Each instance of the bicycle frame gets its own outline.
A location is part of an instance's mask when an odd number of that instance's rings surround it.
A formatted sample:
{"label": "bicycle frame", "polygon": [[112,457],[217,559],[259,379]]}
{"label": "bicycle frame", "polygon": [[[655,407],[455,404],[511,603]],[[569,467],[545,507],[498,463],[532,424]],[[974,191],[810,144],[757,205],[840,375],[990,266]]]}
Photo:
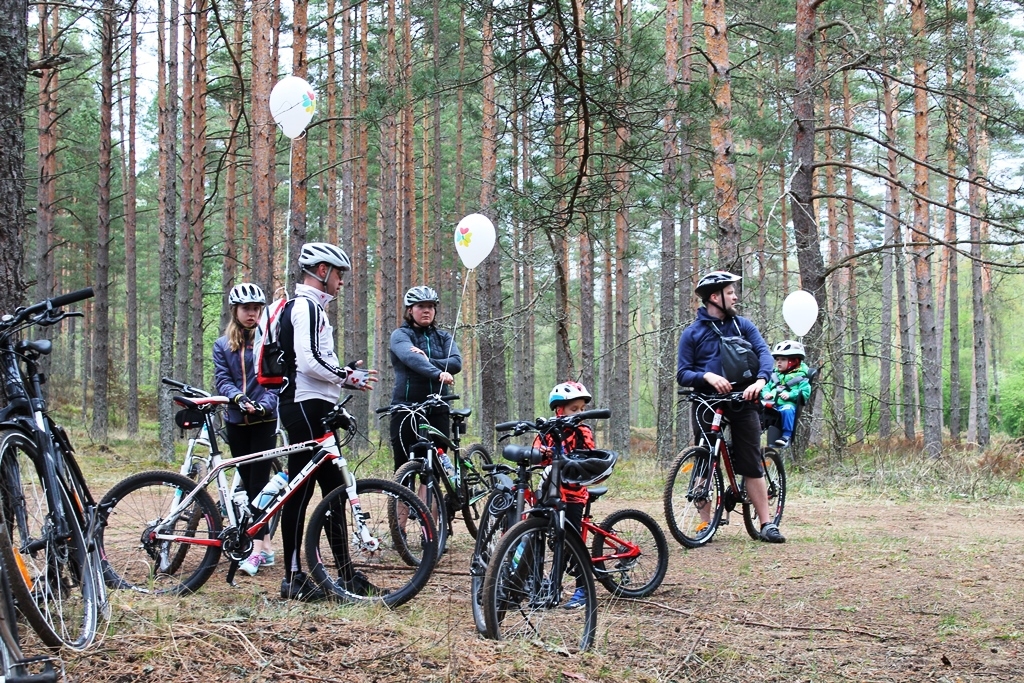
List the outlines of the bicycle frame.
{"label": "bicycle frame", "polygon": [[[342,455],[336,434],[333,427],[323,438],[298,444],[276,448],[229,459],[222,459],[216,441],[208,430],[211,446],[211,469],[197,483],[193,490],[181,496],[176,495],[167,514],[146,532],[152,542],[172,541],[195,545],[225,547],[226,532],[214,540],[179,535],[167,532],[188,508],[200,490],[204,490],[215,479],[222,500],[226,500],[225,511],[228,522],[225,532],[235,528],[250,541],[264,529],[298,488],[314,475],[321,466],[331,462],[342,471],[349,503],[359,531],[359,540],[365,550],[376,550],[376,542],[363,522],[362,511],[356,491],[356,481]],[[229,492],[226,471],[231,468],[284,456],[312,452],[312,459],[288,483],[258,517],[250,521],[248,508],[241,510],[237,508]],[[217,405],[228,401],[227,397],[211,397],[207,399],[176,401],[184,405]],[[247,547],[225,552],[232,560],[243,561],[252,543]],[[207,429],[211,413],[209,407],[205,413]]]}

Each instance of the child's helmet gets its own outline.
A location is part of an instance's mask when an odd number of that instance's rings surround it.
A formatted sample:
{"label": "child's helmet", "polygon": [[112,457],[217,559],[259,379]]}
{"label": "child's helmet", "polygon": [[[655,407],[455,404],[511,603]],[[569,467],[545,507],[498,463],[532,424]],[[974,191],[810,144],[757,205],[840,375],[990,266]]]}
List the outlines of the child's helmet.
{"label": "child's helmet", "polygon": [[258,285],[251,283],[241,283],[236,285],[230,290],[228,300],[230,305],[240,305],[254,303],[262,305],[266,305],[266,299],[263,291]]}
{"label": "child's helmet", "polygon": [[617,457],[617,453],[605,450],[589,449],[591,450],[574,450],[568,454],[562,468],[561,474],[563,483],[585,486],[593,486],[607,479],[612,473]]}
{"label": "child's helmet", "polygon": [[553,409],[558,405],[576,399],[583,398],[587,404],[591,401],[592,396],[584,385],[578,382],[573,381],[569,381],[558,384],[554,387],[549,396],[549,408]]}
{"label": "child's helmet", "polygon": [[771,354],[774,357],[794,357],[803,360],[805,357],[805,350],[803,344],[799,342],[791,340],[785,340],[776,344],[773,348]]}

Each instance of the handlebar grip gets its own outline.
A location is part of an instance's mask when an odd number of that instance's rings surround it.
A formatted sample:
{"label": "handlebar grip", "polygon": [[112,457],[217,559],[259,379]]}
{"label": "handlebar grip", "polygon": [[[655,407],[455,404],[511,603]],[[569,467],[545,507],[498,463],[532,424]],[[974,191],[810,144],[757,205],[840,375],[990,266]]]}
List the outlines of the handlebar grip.
{"label": "handlebar grip", "polygon": [[87,287],[82,289],[60,295],[49,300],[50,304],[53,308],[58,308],[90,298],[94,297],[94,291],[92,287]]}
{"label": "handlebar grip", "polygon": [[592,419],[607,419],[611,417],[611,411],[608,409],[594,409],[592,410],[583,411],[573,416],[581,420]]}
{"label": "handlebar grip", "polygon": [[462,397],[457,394],[446,394],[439,397],[446,402],[458,400]]}
{"label": "handlebar grip", "polygon": [[508,431],[514,429],[517,425],[525,423],[527,421],[514,421],[499,423],[495,425],[495,430],[500,431]]}
{"label": "handlebar grip", "polygon": [[175,388],[182,389],[186,387],[186,384],[173,379],[168,377],[164,377],[160,379],[162,383]]}
{"label": "handlebar grip", "polygon": [[381,408],[377,408],[375,411],[376,414],[383,414],[387,413],[391,410],[391,406]]}

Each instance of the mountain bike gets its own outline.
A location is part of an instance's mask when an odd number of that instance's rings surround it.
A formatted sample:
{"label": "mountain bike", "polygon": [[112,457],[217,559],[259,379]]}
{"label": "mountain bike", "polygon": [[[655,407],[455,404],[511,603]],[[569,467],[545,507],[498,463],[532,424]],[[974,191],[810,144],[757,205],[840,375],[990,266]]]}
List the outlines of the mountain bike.
{"label": "mountain bike", "polygon": [[[741,504],[744,526],[752,539],[759,539],[761,523],[774,522],[777,526],[782,520],[786,494],[786,478],[782,458],[773,447],[762,449],[762,460],[771,519],[759,520],[743,484],[734,470],[730,452],[731,445],[728,433],[728,421],[723,414],[726,403],[744,401],[742,392],[711,394],[685,390],[680,392],[685,400],[697,404],[697,410],[713,412],[710,432],[702,434],[699,445],[687,448],[680,452],[671,466],[663,493],[664,511],[670,531],[675,539],[686,548],[697,548],[710,542],[719,526],[729,524],[728,514]],[[723,468],[729,485],[723,482]]]}
{"label": "mountain bike", "polygon": [[[106,515],[100,539],[107,581],[114,587],[158,594],[187,594],[198,590],[212,575],[223,551],[231,561],[227,579],[230,583],[238,564],[250,555],[254,538],[270,524],[288,499],[322,467],[339,467],[346,484],[325,495],[310,517],[304,544],[310,576],[321,588],[347,601],[373,601],[396,607],[414,597],[428,580],[437,554],[436,532],[425,506],[412,492],[388,480],[355,479],[339,449],[349,443],[358,430],[355,420],[340,403],[323,419],[328,432],[322,438],[220,461],[196,482],[176,472],[156,471],[134,474],[113,487],[100,504]],[[313,456],[262,509],[252,507],[244,490],[230,490],[225,470],[251,463],[301,453]],[[212,447],[217,437],[211,426],[215,409],[230,402],[227,397],[190,398],[175,396],[175,402],[205,419]],[[228,500],[226,528],[221,526],[222,515],[205,489],[215,480],[222,499]],[[403,559],[413,552],[415,564]]]}
{"label": "mountain bike", "polygon": [[[667,571],[669,555],[667,542],[661,528],[653,518],[640,510],[626,509],[615,511],[599,524],[594,522],[591,512],[592,503],[609,491],[606,487],[590,487],[581,524],[580,535],[585,547],[590,539],[590,563],[595,579],[616,597],[641,598],[651,595],[661,584]],[[501,536],[538,504],[532,488],[532,472],[542,467],[545,459],[536,449],[507,445],[503,450],[502,457],[516,463],[515,470],[501,463],[484,468],[493,472],[499,482],[487,499],[471,564],[471,600],[478,632],[488,634],[483,606],[482,586],[487,564]],[[565,417],[512,422],[495,425],[498,431],[513,431],[502,438],[533,432],[556,439],[588,417],[607,417],[608,411],[596,410]],[[516,472],[515,481],[509,477]]]}
{"label": "mountain bike", "polygon": [[[455,512],[460,510],[469,534],[475,537],[484,501],[492,486],[491,478],[482,468],[492,462],[490,456],[482,444],[472,444],[463,451],[461,445],[461,436],[466,430],[466,421],[472,409],[451,409],[448,404],[460,396],[434,394],[422,402],[414,404],[395,404],[375,411],[381,415],[400,415],[416,422],[418,441],[409,448],[410,459],[395,472],[394,481],[418,493],[433,516],[438,531],[440,553],[445,551]],[[451,417],[451,439],[447,437],[428,422],[427,417],[432,409],[448,411]],[[444,458],[448,459],[451,472],[446,471]]]}
{"label": "mountain bike", "polygon": [[[190,414],[183,409],[177,415],[179,428],[183,431],[191,431],[187,444],[186,451],[179,473],[196,481],[222,462],[221,452],[218,441],[210,437],[211,431],[223,437],[223,431],[216,428],[217,415],[208,423],[201,414]],[[203,390],[164,376],[162,383],[174,388],[185,398],[210,398],[211,394]],[[226,490],[232,495],[244,487],[237,467]],[[218,500],[219,508],[226,519],[229,500],[218,487]],[[271,459],[270,477],[283,470],[280,458]],[[273,538],[280,520],[279,515],[271,519],[268,528],[267,536]],[[287,437],[278,424],[277,437],[278,446],[287,445]]]}
{"label": "mountain bike", "polygon": [[0,545],[0,559],[8,569],[8,578],[20,612],[47,646],[83,650],[94,640],[100,616],[108,613],[105,589],[99,572],[100,558],[93,537],[97,523],[97,505],[90,492],[66,433],[50,414],[41,388],[47,379],[39,367],[39,360],[52,352],[53,344],[49,339],[18,339],[19,333],[33,326],[46,327],[82,313],[62,311],[62,307],[94,296],[91,287],[48,299],[0,318],[0,369],[7,406],[0,410],[0,495],[10,543]]}

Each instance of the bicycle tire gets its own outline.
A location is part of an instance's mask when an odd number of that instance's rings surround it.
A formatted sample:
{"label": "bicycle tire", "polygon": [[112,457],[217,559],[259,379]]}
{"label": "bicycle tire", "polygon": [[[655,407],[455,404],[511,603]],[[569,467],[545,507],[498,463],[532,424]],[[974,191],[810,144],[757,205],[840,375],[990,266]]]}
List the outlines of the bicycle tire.
{"label": "bicycle tire", "polygon": [[19,610],[44,644],[52,648],[66,647],[79,652],[92,643],[98,627],[97,569],[93,564],[79,517],[63,482],[57,482],[56,498],[60,502],[68,536],[59,539],[54,532],[54,517],[46,496],[44,466],[33,439],[18,429],[0,431],[0,497],[3,501],[3,514],[10,540],[3,562],[12,569],[9,582]]}
{"label": "bicycle tire", "polygon": [[460,473],[459,493],[462,503],[461,511],[465,525],[473,539],[477,537],[479,522],[488,495],[493,487],[493,477],[483,470],[483,466],[492,464],[491,456],[482,444],[476,443],[469,446],[462,454],[459,461]]}
{"label": "bicycle tire", "polygon": [[[671,466],[663,494],[664,512],[670,532],[679,543],[688,548],[697,548],[710,542],[718,529],[723,512],[723,483],[721,471],[712,460],[708,450],[702,446],[693,446],[681,451]],[[707,474],[709,467],[713,472]]]}
{"label": "bicycle tire", "polygon": [[[776,450],[768,448],[764,451],[763,460],[769,507],[773,515],[771,521],[777,525],[781,524],[784,508],[786,493],[786,477],[782,457]],[[759,540],[761,523],[758,519],[756,511],[749,501],[744,501],[742,508],[744,524],[748,534],[753,540]]]}
{"label": "bicycle tire", "polygon": [[515,516],[516,502],[514,492],[501,488],[493,490],[487,498],[483,507],[470,565],[471,585],[471,602],[475,624],[479,633],[486,635],[487,631],[482,598],[483,592],[482,588],[487,565],[495,547],[502,536],[516,521]]}
{"label": "bicycle tire", "polygon": [[[110,489],[100,503],[102,521],[99,540],[103,562],[103,576],[110,588],[130,589],[145,593],[183,595],[196,591],[208,580],[216,568],[221,552],[220,545],[204,545],[174,541],[154,542],[147,538],[148,532],[176,506],[175,499],[179,500],[196,488],[196,483],[176,472],[152,471],[130,476]],[[181,511],[173,525],[174,533],[180,538],[192,537],[202,541],[218,539],[221,532],[220,513],[208,493],[200,488],[189,507]],[[182,546],[189,550],[181,554]]]}
{"label": "bicycle tire", "polygon": [[[345,487],[339,487],[323,498],[310,517],[305,540],[306,559],[310,575],[324,590],[347,602],[377,602],[394,608],[412,599],[426,584],[432,573],[438,552],[433,522],[423,502],[408,489],[394,482],[380,479],[363,479],[356,482],[356,489],[364,520],[373,539],[355,544],[360,535],[353,521]],[[419,538],[420,542],[415,545],[419,552],[415,565],[408,564],[400,554],[410,552],[414,544],[408,542],[407,538]],[[396,518],[404,513],[406,520],[404,528],[400,530]]]}
{"label": "bicycle tire", "polygon": [[662,584],[668,568],[669,552],[665,536],[657,522],[648,514],[634,509],[624,509],[613,512],[600,524],[600,528],[623,540],[634,543],[640,548],[640,556],[605,562],[595,561],[600,557],[623,551],[611,538],[595,533],[591,545],[595,579],[614,595],[621,597],[636,598],[648,597]]}
{"label": "bicycle tire", "polygon": [[[565,560],[560,568],[554,565],[552,548],[555,533],[551,520],[537,514],[517,523],[499,540],[488,565],[483,584],[483,600],[488,637],[497,640],[525,637],[551,651],[573,653],[588,650],[593,644],[597,628],[597,600],[589,554],[578,534],[567,528],[565,534]],[[578,609],[564,609],[563,594],[567,591],[571,596],[576,580],[571,571],[579,572],[586,604]],[[554,587],[561,587],[557,595]]]}
{"label": "bicycle tire", "polygon": [[[400,485],[414,492],[424,504],[431,516],[437,533],[438,543],[438,560],[445,551],[451,527],[444,493],[439,482],[436,474],[426,472],[424,460],[414,459],[408,461],[396,470],[393,480]],[[415,552],[405,553],[403,558],[406,563],[412,565],[419,563]]]}

